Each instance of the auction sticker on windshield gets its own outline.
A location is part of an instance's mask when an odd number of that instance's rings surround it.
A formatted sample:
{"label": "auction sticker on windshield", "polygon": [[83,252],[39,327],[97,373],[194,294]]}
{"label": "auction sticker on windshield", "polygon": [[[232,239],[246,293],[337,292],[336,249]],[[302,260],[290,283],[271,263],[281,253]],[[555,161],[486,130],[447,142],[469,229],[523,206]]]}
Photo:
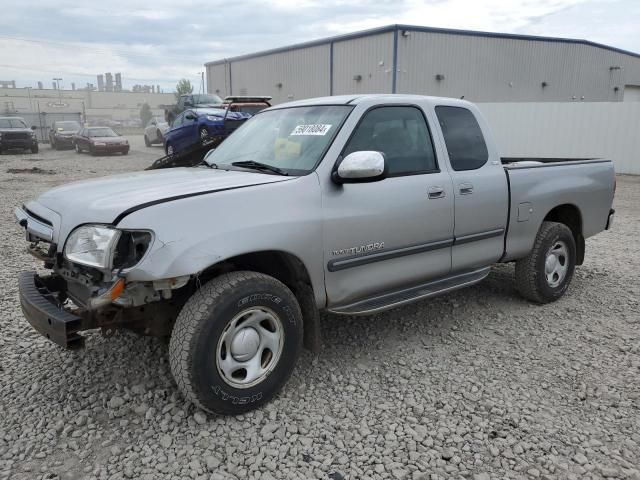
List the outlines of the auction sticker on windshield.
{"label": "auction sticker on windshield", "polygon": [[328,132],[332,125],[328,124],[311,124],[307,125],[299,125],[295,127],[289,136],[302,135],[317,135],[324,136]]}

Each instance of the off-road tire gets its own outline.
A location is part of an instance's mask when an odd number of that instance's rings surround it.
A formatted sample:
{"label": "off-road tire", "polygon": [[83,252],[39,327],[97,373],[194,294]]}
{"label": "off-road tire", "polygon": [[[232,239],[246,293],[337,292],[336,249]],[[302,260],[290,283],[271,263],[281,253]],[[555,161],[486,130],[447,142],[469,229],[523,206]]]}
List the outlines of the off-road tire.
{"label": "off-road tire", "polygon": [[144,138],[145,146],[147,147],[151,147],[152,145],[148,138],[146,134],[145,133]]}
{"label": "off-road tire", "polygon": [[[169,350],[171,370],[178,386],[185,396],[198,407],[212,413],[227,415],[235,415],[255,409],[267,402],[280,390],[291,374],[302,346],[303,333],[302,314],[295,296],[285,285],[272,277],[257,272],[239,271],[224,274],[210,281],[193,294],[183,307],[177,319],[171,336]],[[237,314],[252,307],[268,307],[280,318],[284,338],[281,354],[271,373],[254,386],[246,388],[235,388],[227,383],[218,370],[216,360],[218,342],[226,327]]]}
{"label": "off-road tire", "polygon": [[[556,301],[564,295],[571,281],[575,269],[576,259],[576,247],[575,240],[571,231],[566,225],[555,222],[543,222],[536,236],[533,248],[528,256],[516,262],[515,273],[516,287],[520,294],[525,298],[534,302],[542,304]],[[555,287],[550,286],[545,275],[545,265],[547,254],[552,247],[558,241],[564,242],[568,248],[568,270],[560,284]]]}

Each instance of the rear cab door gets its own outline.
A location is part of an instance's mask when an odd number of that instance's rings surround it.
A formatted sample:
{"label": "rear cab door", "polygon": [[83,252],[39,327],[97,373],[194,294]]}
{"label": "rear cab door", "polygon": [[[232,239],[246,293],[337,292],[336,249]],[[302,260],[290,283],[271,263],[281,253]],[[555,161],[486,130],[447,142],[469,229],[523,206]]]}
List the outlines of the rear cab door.
{"label": "rear cab door", "polygon": [[502,257],[504,250],[504,240],[508,223],[509,191],[508,180],[486,123],[475,106],[467,102],[448,103],[443,98],[441,104],[436,103],[434,109],[439,126],[438,133],[446,161],[449,165],[453,187],[455,216],[454,241],[452,252],[452,273],[466,271],[488,266],[496,262]]}

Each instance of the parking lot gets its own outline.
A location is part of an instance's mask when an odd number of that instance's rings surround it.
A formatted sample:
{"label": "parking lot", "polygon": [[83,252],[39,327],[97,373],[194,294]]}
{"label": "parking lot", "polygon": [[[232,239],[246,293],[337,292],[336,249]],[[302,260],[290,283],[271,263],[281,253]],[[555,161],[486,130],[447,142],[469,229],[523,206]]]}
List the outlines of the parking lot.
{"label": "parking lot", "polygon": [[17,296],[17,272],[42,266],[25,251],[24,232],[14,222],[13,208],[47,189],[74,180],[141,170],[163,155],[162,146],[146,147],[140,135],[130,137],[130,155],[96,156],[53,150],[42,144],[39,154],[4,154],[0,156],[0,245],[2,249],[0,276],[0,479],[139,479],[330,479],[551,478],[574,479],[611,477],[640,480],[640,257],[637,250],[640,231],[640,177],[619,176],[615,205],[617,211],[614,229],[588,240],[585,264],[578,268],[568,294],[558,302],[539,307],[519,298],[515,291],[512,265],[497,266],[486,280],[474,287],[370,317],[323,316],[323,349],[317,356],[305,351],[292,378],[275,400],[262,409],[237,417],[208,416],[183,400],[171,376],[165,342],[124,333],[113,339],[91,332],[83,351],[64,351],[39,335],[23,319]]}

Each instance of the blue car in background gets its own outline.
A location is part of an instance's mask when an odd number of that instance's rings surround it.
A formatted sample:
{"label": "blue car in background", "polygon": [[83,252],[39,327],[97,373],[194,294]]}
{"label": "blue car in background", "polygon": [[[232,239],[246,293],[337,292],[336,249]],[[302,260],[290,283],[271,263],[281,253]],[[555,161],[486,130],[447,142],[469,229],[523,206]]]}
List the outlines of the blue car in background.
{"label": "blue car in background", "polygon": [[189,149],[207,142],[211,142],[211,146],[215,148],[225,138],[252,116],[250,112],[234,111],[222,107],[220,108],[197,108],[186,110],[178,115],[164,135],[164,144],[166,155],[172,155]]}

